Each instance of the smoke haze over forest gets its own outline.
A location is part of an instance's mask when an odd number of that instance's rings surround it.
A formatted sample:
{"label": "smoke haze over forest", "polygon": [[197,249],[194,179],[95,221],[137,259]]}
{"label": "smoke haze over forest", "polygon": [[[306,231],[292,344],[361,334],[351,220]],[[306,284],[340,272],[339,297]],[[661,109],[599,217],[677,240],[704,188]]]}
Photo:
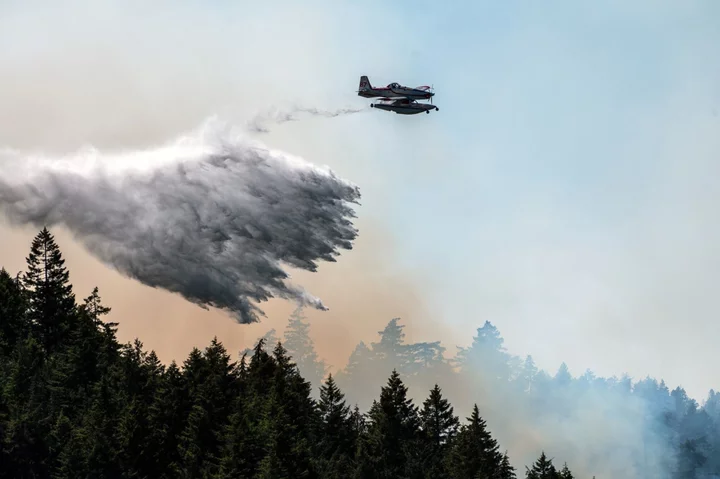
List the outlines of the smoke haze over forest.
{"label": "smoke haze over forest", "polygon": [[[668,384],[661,378],[630,378],[627,374],[602,378],[589,369],[574,377],[564,362],[555,372],[538,368],[530,354],[520,357],[508,353],[500,331],[489,321],[478,328],[469,347],[456,347],[440,342],[410,342],[405,339],[403,320],[395,317],[373,338],[364,338],[355,348],[347,364],[331,372],[351,403],[367,411],[393,369],[400,374],[416,404],[421,404],[435,384],[441,385],[444,394],[457,410],[470,410],[476,403],[500,443],[511,452],[514,464],[520,471],[544,450],[557,463],[568,462],[577,477],[642,478],[718,477],[720,464],[720,394],[711,389],[702,401],[693,400],[682,387]],[[330,368],[316,352],[308,333],[311,327],[299,309],[292,314],[284,332],[272,329],[262,336],[267,345],[283,342],[304,376],[313,383],[316,392]],[[252,354],[250,347],[242,354]]]}

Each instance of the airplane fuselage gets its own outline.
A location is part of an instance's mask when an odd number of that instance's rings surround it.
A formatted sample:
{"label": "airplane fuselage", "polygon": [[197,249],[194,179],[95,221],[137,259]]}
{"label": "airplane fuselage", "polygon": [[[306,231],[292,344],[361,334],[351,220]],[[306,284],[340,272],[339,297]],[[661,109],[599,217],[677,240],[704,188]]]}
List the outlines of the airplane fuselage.
{"label": "airplane fuselage", "polygon": [[430,91],[430,87],[424,87],[412,88],[401,85],[395,82],[389,84],[385,87],[374,87],[370,82],[367,76],[362,76],[359,83],[358,96],[369,98],[395,98],[424,99],[429,99],[435,95]]}

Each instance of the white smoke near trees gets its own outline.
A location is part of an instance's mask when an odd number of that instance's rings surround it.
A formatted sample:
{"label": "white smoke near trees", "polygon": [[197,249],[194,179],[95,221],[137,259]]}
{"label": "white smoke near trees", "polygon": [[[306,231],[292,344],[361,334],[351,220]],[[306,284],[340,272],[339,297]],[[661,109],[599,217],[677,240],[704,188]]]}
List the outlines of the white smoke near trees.
{"label": "white smoke near trees", "polygon": [[322,310],[328,309],[320,299],[287,282],[289,277],[283,265],[316,272],[317,261],[335,261],[340,249],[350,249],[358,233],[351,221],[360,196],[359,188],[332,173],[286,153],[272,150],[213,119],[197,131],[166,146],[147,151],[134,151],[110,154],[91,150],[61,157],[25,154],[10,150],[0,151],[0,207],[11,223],[39,226],[64,225],[95,256],[124,274],[150,286],[172,291],[203,307],[215,307],[232,312],[240,323],[257,322],[264,312],[250,301],[261,302],[277,296]]}

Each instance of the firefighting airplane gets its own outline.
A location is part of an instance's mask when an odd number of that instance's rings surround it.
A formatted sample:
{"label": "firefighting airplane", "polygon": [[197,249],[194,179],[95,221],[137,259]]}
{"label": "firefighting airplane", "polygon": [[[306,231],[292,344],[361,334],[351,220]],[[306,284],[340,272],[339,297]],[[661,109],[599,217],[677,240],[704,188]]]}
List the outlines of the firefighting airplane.
{"label": "firefighting airplane", "polygon": [[[410,88],[393,82],[385,87],[373,87],[370,82],[367,76],[361,76],[359,86],[358,95],[367,98],[376,98],[380,97],[379,103],[371,104],[371,107],[406,115],[411,114],[415,114],[424,112],[428,113],[433,109],[438,110],[440,109],[432,104],[432,98],[434,94],[429,86],[422,86],[415,88]],[[430,99],[431,104],[417,103],[417,99]]]}

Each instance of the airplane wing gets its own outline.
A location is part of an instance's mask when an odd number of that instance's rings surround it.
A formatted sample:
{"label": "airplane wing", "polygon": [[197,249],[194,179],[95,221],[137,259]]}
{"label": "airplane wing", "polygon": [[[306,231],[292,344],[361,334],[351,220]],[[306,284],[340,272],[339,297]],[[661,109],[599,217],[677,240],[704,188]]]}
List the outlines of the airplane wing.
{"label": "airplane wing", "polygon": [[420,86],[416,87],[417,90],[426,91],[430,90],[431,88],[432,87],[426,85],[424,86]]}

